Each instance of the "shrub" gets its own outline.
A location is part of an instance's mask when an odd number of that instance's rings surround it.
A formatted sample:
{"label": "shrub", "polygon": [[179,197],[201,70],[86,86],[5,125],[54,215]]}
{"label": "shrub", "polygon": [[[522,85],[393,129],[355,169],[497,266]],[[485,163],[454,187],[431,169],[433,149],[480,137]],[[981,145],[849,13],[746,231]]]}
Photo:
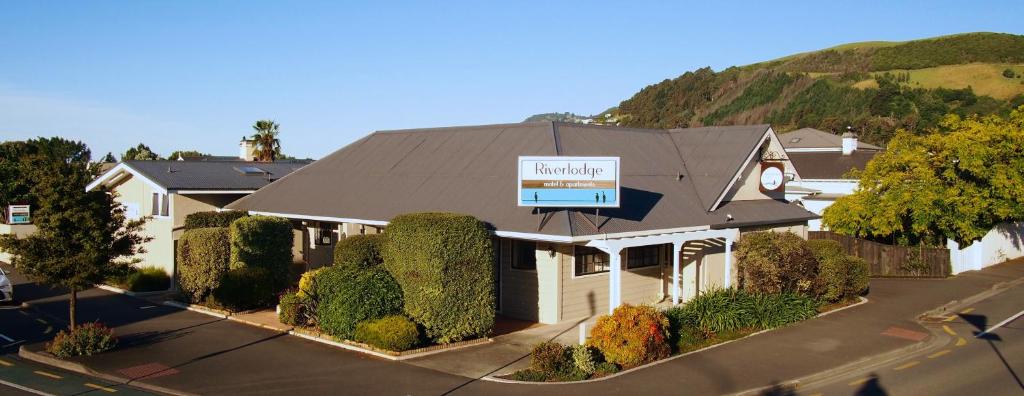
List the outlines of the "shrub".
{"label": "shrub", "polygon": [[358,272],[345,270],[340,268],[331,267],[325,269],[316,277],[318,301],[317,306],[317,322],[323,331],[333,336],[344,339],[352,339],[358,323],[400,313],[403,305],[402,290],[388,272],[381,268],[373,268]]}
{"label": "shrub", "polygon": [[248,216],[236,220],[231,224],[230,229],[231,252],[230,265],[232,269],[248,267],[266,269],[270,274],[274,283],[274,287],[280,290],[287,286],[290,266],[292,262],[293,233],[290,221],[284,218],[267,216]]}
{"label": "shrub", "polygon": [[228,270],[230,255],[230,246],[228,242],[228,228],[200,228],[185,231],[179,240],[177,254],[179,266],[178,282],[182,291],[191,302],[196,303],[204,300],[220,285],[223,274]]}
{"label": "shrub", "polygon": [[545,382],[549,380],[549,375],[546,373],[531,369],[526,369],[517,371],[511,375],[511,379],[518,381],[533,382]]}
{"label": "shrub", "polygon": [[162,268],[149,266],[149,267],[133,268],[125,275],[112,280],[113,283],[120,288],[134,292],[147,292],[168,290],[170,287],[170,278]]}
{"label": "shrub", "polygon": [[571,354],[573,363],[576,369],[577,370],[588,375],[592,375],[596,371],[597,361],[595,354],[596,351],[591,347],[584,345],[573,345],[571,348]]}
{"label": "shrub", "polygon": [[819,283],[821,299],[828,302],[835,302],[859,295],[866,290],[869,280],[869,271],[866,264],[862,259],[848,255],[844,252],[838,241],[828,240],[815,240],[807,242],[819,264]]}
{"label": "shrub", "polygon": [[185,217],[184,226],[185,230],[201,228],[221,227],[225,228],[229,227],[232,222],[240,218],[248,216],[247,212],[239,211],[209,211],[205,212],[198,212],[190,214]]}
{"label": "shrub", "polygon": [[612,314],[600,317],[593,328],[588,344],[595,347],[601,351],[607,361],[626,367],[631,367],[663,358],[669,356],[670,348],[667,343],[669,322],[665,315],[650,306],[634,306],[626,304],[615,309]]}
{"label": "shrub", "polygon": [[572,352],[561,344],[553,341],[547,341],[536,345],[531,352],[531,361],[530,368],[546,374],[550,377],[556,376],[560,373],[566,371],[567,366],[573,366],[573,361],[567,358],[567,354]]}
{"label": "shrub", "polygon": [[279,321],[284,324],[294,326],[306,325],[305,316],[305,301],[295,293],[287,293],[282,295],[278,303],[279,315]]}
{"label": "shrub", "polygon": [[383,261],[381,255],[381,251],[384,240],[384,234],[372,234],[368,235],[357,235],[349,236],[338,241],[334,251],[334,264],[335,266],[358,270],[381,265]]}
{"label": "shrub", "polygon": [[818,271],[817,263],[805,240],[790,232],[781,233],[773,232],[754,232],[743,235],[738,241],[735,255],[737,259],[741,286],[748,291],[767,293],[794,292],[813,294]]}
{"label": "shrub", "polygon": [[487,334],[493,328],[495,313],[493,266],[493,252],[491,237],[483,223],[471,216],[447,213],[421,213],[397,216],[389,224],[383,251],[384,265],[402,288],[405,300],[404,311],[416,322],[423,326],[427,337],[438,343],[454,342]]}
{"label": "shrub", "polygon": [[595,370],[594,375],[607,375],[616,373],[620,370],[618,366],[612,363],[608,362],[600,362],[595,365]]}
{"label": "shrub", "polygon": [[690,346],[703,344],[706,340],[728,338],[730,334],[741,333],[747,330],[762,330],[781,326],[813,317],[817,314],[817,301],[810,297],[797,293],[768,294],[764,293],[753,293],[735,289],[719,289],[699,295],[683,305],[671,308],[665,313],[668,318],[673,341],[680,350],[686,350]]}
{"label": "shrub", "polygon": [[219,287],[213,291],[212,297],[206,301],[211,306],[235,312],[264,307],[273,305],[277,290],[275,286],[276,281],[273,274],[265,268],[236,268],[226,272],[222,278]]}
{"label": "shrub", "polygon": [[109,350],[115,347],[117,343],[113,330],[96,321],[92,323],[87,323],[76,326],[75,331],[60,331],[51,342],[47,346],[47,351],[57,357],[64,358],[75,356],[88,356]]}
{"label": "shrub", "polygon": [[355,340],[383,349],[393,351],[405,351],[417,344],[419,340],[419,332],[417,326],[405,316],[399,315],[389,315],[378,319],[362,322],[357,325],[355,333]]}

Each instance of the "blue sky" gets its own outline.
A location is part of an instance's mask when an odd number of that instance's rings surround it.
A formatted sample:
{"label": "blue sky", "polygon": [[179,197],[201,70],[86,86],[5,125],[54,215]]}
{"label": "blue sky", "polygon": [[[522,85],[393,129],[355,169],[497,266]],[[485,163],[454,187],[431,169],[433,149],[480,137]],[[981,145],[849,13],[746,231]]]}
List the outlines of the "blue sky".
{"label": "blue sky", "polygon": [[618,104],[644,86],[704,66],[720,69],[853,41],[902,40],[973,31],[1024,33],[1020,2],[949,1],[865,2],[583,2],[473,1],[388,3],[212,1],[41,2],[5,2],[0,13],[0,140],[56,135],[86,141],[97,155],[112,151],[117,154],[142,141],[163,155],[180,148],[226,155],[237,154],[237,143],[257,118],[273,118],[281,124],[283,148],[289,155],[321,157],[375,130],[490,123],[517,122],[534,113],[562,111],[590,114]]}

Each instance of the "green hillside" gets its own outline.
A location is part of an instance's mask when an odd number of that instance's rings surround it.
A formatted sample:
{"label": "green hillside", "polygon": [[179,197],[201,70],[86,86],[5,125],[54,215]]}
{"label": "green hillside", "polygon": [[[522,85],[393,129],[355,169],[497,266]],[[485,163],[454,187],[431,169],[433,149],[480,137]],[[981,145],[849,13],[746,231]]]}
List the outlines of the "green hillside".
{"label": "green hillside", "polygon": [[850,124],[859,131],[863,140],[883,145],[896,129],[922,130],[932,127],[947,113],[970,114],[1005,113],[1024,102],[1024,36],[998,33],[970,33],[904,42],[877,41],[846,44],[822,50],[792,55],[774,60],[715,72],[709,68],[702,68],[646,87],[618,106],[614,115],[621,125],[658,128],[771,122],[779,132],[809,126],[825,130],[839,130]]}

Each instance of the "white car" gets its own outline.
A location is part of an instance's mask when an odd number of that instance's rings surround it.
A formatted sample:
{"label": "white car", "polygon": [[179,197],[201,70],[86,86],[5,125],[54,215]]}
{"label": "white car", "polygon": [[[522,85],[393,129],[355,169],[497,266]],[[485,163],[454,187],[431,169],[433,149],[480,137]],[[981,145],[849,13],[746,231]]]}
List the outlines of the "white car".
{"label": "white car", "polygon": [[3,270],[4,269],[0,268],[0,302],[13,302],[14,298],[13,289],[13,283]]}

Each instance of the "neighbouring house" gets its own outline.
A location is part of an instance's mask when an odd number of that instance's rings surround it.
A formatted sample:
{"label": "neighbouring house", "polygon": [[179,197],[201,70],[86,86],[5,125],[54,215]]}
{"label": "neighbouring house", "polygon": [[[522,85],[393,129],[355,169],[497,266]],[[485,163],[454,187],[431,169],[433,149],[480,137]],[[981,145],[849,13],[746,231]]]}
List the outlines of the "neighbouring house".
{"label": "neighbouring house", "polygon": [[[784,155],[783,146],[769,125],[656,130],[551,122],[526,123],[375,132],[292,174],[228,205],[228,209],[289,218],[304,238],[296,238],[308,267],[329,266],[334,245],[347,235],[384,232],[390,219],[403,213],[441,211],[468,214],[483,220],[493,229],[495,248],[495,285],[497,310],[505,316],[551,324],[605,313],[623,303],[680,303],[707,289],[735,286],[738,277],[730,249],[742,233],[761,230],[789,230],[806,237],[806,222],[818,216],[787,201],[779,183],[773,192],[760,192],[762,167],[770,161],[798,181],[800,176]],[[517,163],[519,156],[612,156],[620,158],[621,204],[619,208],[534,208],[518,206]]]}
{"label": "neighbouring house", "polygon": [[[153,238],[144,245],[145,253],[141,254],[139,266],[152,266],[162,268],[169,274],[175,274],[175,263],[176,243],[183,231],[185,216],[196,212],[221,210],[229,203],[247,195],[307,165],[308,161],[255,162],[248,158],[221,157],[190,160],[123,161],[101,175],[88,186],[89,191],[103,185],[116,194],[116,200],[124,205],[127,217],[134,219],[151,216],[144,227],[143,233]],[[245,153],[247,143],[243,138],[242,146]]]}
{"label": "neighbouring house", "polygon": [[[838,198],[853,193],[858,185],[858,180],[847,176],[852,169],[863,170],[867,163],[882,151],[881,147],[858,141],[857,136],[849,131],[841,136],[811,128],[804,128],[779,135],[779,137],[789,159],[799,173],[800,179],[790,181],[786,186],[786,200],[800,203],[808,210],[819,215]],[[809,222],[809,231],[817,231],[822,229],[820,218]]]}

